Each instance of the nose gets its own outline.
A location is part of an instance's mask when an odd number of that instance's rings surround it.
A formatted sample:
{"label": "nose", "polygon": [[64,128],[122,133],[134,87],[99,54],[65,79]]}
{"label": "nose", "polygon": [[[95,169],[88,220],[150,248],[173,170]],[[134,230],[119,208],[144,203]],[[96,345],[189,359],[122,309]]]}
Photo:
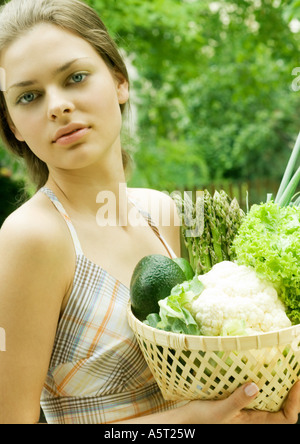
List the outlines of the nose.
{"label": "nose", "polygon": [[54,93],[49,94],[48,105],[48,118],[51,120],[55,120],[73,112],[75,108],[74,104],[64,95],[64,94],[56,92]]}

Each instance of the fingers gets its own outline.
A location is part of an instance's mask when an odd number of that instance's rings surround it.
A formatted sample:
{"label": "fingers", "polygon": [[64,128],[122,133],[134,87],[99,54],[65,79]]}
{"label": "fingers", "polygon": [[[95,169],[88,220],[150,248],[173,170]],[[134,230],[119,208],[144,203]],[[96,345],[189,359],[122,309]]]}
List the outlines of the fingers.
{"label": "fingers", "polygon": [[225,400],[221,401],[220,407],[226,415],[225,421],[230,418],[233,418],[240,413],[240,411],[249,405],[257,395],[259,393],[259,389],[256,384],[252,383],[247,383],[239,388]]}
{"label": "fingers", "polygon": [[256,413],[252,418],[258,421],[256,423],[262,423],[261,420],[264,419],[264,424],[296,424],[298,419],[298,415],[300,412],[300,381],[295,384],[291,390],[285,403],[283,407],[279,412],[275,413],[265,413],[265,417],[260,413]]}
{"label": "fingers", "polygon": [[253,399],[258,395],[259,389],[256,384],[252,383],[244,385],[238,389],[226,400],[228,409],[232,414],[237,413],[241,410],[249,405]]}
{"label": "fingers", "polygon": [[298,419],[298,415],[300,414],[300,381],[298,381],[293,387],[290,392],[287,399],[282,411],[287,421],[288,422],[292,423],[296,423]]}
{"label": "fingers", "polygon": [[233,423],[268,424],[294,424],[297,422],[300,411],[300,380],[291,390],[283,408],[278,413],[272,413],[260,411],[254,411],[244,410],[256,396],[259,390],[257,386],[252,383],[244,385],[235,391],[230,397],[223,401],[222,409],[226,409],[227,413],[227,419],[236,415],[236,419]]}

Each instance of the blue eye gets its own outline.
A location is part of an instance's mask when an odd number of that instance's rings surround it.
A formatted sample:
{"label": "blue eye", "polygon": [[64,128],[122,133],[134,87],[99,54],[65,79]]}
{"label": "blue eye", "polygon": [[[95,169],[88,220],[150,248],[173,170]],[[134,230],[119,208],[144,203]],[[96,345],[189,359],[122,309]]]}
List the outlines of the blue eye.
{"label": "blue eye", "polygon": [[29,92],[24,94],[19,98],[18,103],[27,104],[28,104],[32,102],[37,98],[38,94],[31,92]]}
{"label": "blue eye", "polygon": [[87,76],[87,74],[81,73],[77,73],[73,75],[72,75],[70,79],[71,79],[71,83],[80,83],[84,81]]}

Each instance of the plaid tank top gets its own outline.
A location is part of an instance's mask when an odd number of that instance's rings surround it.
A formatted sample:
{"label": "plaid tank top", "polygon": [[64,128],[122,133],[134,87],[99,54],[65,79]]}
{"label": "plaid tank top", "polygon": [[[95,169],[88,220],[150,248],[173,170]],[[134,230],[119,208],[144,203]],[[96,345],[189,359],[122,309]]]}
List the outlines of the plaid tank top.
{"label": "plaid tank top", "polygon": [[[76,267],[72,291],[68,303],[59,320],[49,368],[41,397],[41,405],[48,424],[106,424],[163,411],[173,408],[180,404],[164,400],[140,351],[136,340],[127,322],[126,310],[130,295],[129,289],[99,266],[87,259],[83,253],[74,227],[62,205],[51,190],[43,187],[40,191],[47,195],[64,218],[71,233],[76,251]],[[150,215],[142,213],[156,234],[164,244],[170,256],[175,256],[151,220]]]}

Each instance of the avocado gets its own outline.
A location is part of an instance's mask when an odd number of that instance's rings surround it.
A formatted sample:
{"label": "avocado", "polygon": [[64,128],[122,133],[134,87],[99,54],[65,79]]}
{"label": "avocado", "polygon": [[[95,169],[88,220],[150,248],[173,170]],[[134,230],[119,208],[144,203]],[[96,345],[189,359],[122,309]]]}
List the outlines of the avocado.
{"label": "avocado", "polygon": [[185,276],[188,281],[193,279],[195,275],[193,269],[187,259],[179,257],[180,258],[174,258],[173,261],[177,263],[183,271],[185,275]]}
{"label": "avocado", "polygon": [[131,279],[130,288],[130,295],[132,310],[133,314],[140,320],[144,321],[150,313],[159,313],[159,308],[158,301],[169,296],[173,287],[185,281],[186,277],[185,274],[179,265],[171,259],[165,256],[158,254],[146,256],[139,261],[135,268]]}

